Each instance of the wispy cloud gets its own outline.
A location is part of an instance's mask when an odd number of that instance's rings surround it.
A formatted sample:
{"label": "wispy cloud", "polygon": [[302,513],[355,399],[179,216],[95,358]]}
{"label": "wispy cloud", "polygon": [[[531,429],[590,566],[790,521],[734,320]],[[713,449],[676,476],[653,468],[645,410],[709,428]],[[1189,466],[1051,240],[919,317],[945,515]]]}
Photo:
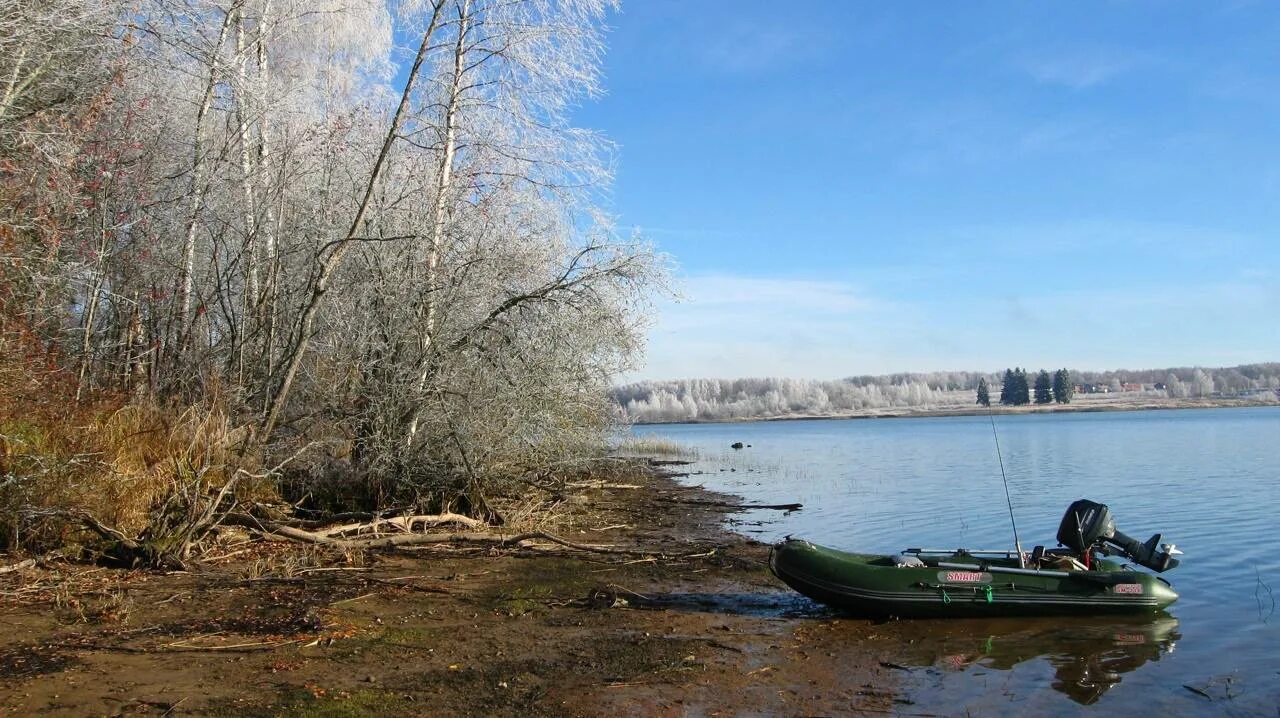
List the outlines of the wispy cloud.
{"label": "wispy cloud", "polygon": [[1034,154],[1058,154],[1069,153],[1078,155],[1102,152],[1108,147],[1117,143],[1117,132],[1110,127],[1095,121],[1064,119],[1056,119],[1035,125],[1024,131],[1018,139],[1017,149],[1025,153]]}
{"label": "wispy cloud", "polygon": [[872,321],[885,305],[865,295],[858,287],[840,281],[713,274],[684,277],[681,300],[665,303],[650,338],[649,362],[640,376],[683,376],[798,375],[837,376],[850,364],[850,331]]}
{"label": "wispy cloud", "polygon": [[987,291],[897,300],[867,293],[866,288],[842,281],[720,275],[687,277],[683,302],[664,304],[651,334],[647,365],[628,378],[775,376],[830,378],[866,373],[998,368],[1012,365],[1082,369],[1153,368],[1178,365],[1247,363],[1280,359],[1280,332],[1270,318],[1280,312],[1280,292],[1274,280],[1274,268],[1264,266],[1223,274],[1167,279],[1131,274],[1108,283],[1077,287],[993,286]]}
{"label": "wispy cloud", "polygon": [[1053,155],[1097,156],[1129,139],[1122,130],[1087,116],[1064,114],[1045,120],[1029,117],[1007,109],[970,101],[954,102],[926,102],[910,110],[910,119],[895,130],[894,147],[901,148],[894,164],[897,170],[910,175],[927,175],[973,167],[988,167],[1001,163],[1026,161]]}
{"label": "wispy cloud", "polygon": [[1077,47],[1048,52],[1032,57],[1024,57],[1019,64],[1021,69],[1039,83],[1065,86],[1077,90],[1083,90],[1103,85],[1148,63],[1148,58],[1134,53],[1111,48],[1093,47]]}
{"label": "wispy cloud", "polygon": [[1280,104],[1280,83],[1274,75],[1260,71],[1256,64],[1252,66],[1246,64],[1233,62],[1214,67],[1202,69],[1193,79],[1193,89],[1200,95],[1216,103],[1227,102],[1255,106],[1272,113],[1275,107]]}
{"label": "wispy cloud", "polygon": [[707,307],[739,307],[753,311],[765,310],[771,313],[814,312],[825,314],[853,312],[867,309],[873,304],[853,287],[841,282],[818,280],[744,277],[727,275],[706,275],[688,278],[687,296],[691,305]]}
{"label": "wispy cloud", "polygon": [[715,34],[702,39],[700,57],[707,67],[716,71],[731,74],[751,74],[766,70],[792,66],[820,57],[826,43],[820,34],[807,29],[803,32],[769,24],[739,22],[732,24]]}
{"label": "wispy cloud", "polygon": [[[921,315],[935,319],[942,312],[961,308],[978,315],[1000,317],[1004,320],[973,327],[968,342],[986,347],[983,367],[1015,362],[1035,366],[1065,366],[1082,369],[1149,368],[1203,364],[1226,365],[1276,360],[1280,355],[1280,331],[1268,318],[1280,311],[1280,294],[1270,281],[1242,276],[1178,281],[1160,281],[1150,278],[1145,281],[1001,298],[977,298],[955,306],[922,308]],[[921,330],[955,336],[949,329],[933,321]],[[1053,318],[1074,317],[1067,331]]]}
{"label": "wispy cloud", "polygon": [[636,225],[631,228],[635,233],[643,237],[663,236],[697,238],[701,237],[732,238],[738,234],[729,230],[689,227],[660,227]]}
{"label": "wispy cloud", "polygon": [[978,224],[958,227],[949,230],[948,244],[957,251],[986,254],[990,260],[1001,258],[1023,259],[1078,258],[1087,261],[1091,258],[1105,257],[1128,268],[1136,267],[1138,261],[1195,264],[1199,266],[1233,264],[1238,257],[1260,252],[1271,242],[1270,238],[1209,226],[1103,218],[1093,219],[1086,218],[1055,222]]}

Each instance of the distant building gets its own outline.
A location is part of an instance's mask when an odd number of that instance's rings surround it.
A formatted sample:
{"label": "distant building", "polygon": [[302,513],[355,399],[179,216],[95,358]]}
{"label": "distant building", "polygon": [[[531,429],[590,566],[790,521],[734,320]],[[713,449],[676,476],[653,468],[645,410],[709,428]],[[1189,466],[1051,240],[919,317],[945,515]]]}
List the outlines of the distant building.
{"label": "distant building", "polygon": [[1126,392],[1139,392],[1143,390],[1143,385],[1139,383],[1126,382],[1121,384],[1121,391]]}

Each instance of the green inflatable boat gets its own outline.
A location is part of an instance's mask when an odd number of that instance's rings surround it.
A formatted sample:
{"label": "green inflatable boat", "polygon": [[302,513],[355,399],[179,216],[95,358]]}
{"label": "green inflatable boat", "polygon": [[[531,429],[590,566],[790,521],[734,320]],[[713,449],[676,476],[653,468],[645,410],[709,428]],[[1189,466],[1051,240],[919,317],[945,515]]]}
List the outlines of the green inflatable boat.
{"label": "green inflatable boat", "polygon": [[[788,586],[818,602],[859,615],[909,617],[981,617],[1023,615],[1091,615],[1151,613],[1167,607],[1179,597],[1170,584],[1162,578],[1136,569],[1133,562],[1161,573],[1179,564],[1172,556],[1181,553],[1172,544],[1159,545],[1159,533],[1143,544],[1117,531],[1107,506],[1083,499],[1072,504],[1059,528],[1058,541],[1064,548],[1049,550],[1038,547],[1028,556],[1015,551],[991,551],[908,549],[895,556],[848,553],[790,537],[773,547],[769,568]],[[1104,557],[1120,556],[1124,562]]]}

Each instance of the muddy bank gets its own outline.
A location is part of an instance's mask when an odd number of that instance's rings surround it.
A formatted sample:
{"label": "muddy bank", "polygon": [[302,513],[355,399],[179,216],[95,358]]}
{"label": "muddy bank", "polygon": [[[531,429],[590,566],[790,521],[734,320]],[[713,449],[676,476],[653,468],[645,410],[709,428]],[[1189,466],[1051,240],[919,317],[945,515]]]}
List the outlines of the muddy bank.
{"label": "muddy bank", "polygon": [[13,715],[232,715],[353,716],[398,713],[469,716],[683,715],[893,713],[910,704],[899,692],[893,659],[903,644],[896,625],[838,618],[784,588],[766,570],[768,547],[722,530],[734,498],[681,487],[672,478],[654,474],[643,481],[591,490],[565,505],[552,530],[567,539],[641,551],[624,555],[539,550],[450,548],[341,557],[291,546],[248,545],[242,554],[198,572],[166,574],[77,569],[60,576],[40,569],[1,576],[0,710]]}

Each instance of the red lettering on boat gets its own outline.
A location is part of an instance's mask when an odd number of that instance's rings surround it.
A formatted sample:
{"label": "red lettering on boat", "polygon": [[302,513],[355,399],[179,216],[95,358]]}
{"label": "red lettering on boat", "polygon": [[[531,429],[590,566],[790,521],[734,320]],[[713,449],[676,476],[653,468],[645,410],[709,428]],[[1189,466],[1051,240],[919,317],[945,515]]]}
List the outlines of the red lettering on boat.
{"label": "red lettering on boat", "polygon": [[1134,583],[1136,584],[1116,584],[1113,589],[1115,593],[1122,594],[1143,594],[1143,585]]}

